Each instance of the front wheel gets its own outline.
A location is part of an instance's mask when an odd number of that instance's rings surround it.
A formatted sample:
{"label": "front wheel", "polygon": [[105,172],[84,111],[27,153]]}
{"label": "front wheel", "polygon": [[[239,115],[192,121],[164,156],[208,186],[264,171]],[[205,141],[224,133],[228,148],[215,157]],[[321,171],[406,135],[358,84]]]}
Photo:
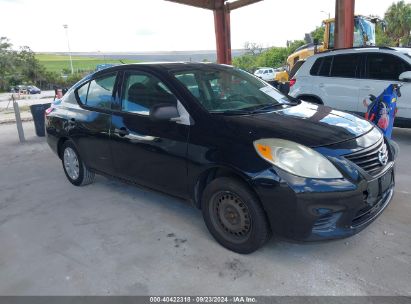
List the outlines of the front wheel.
{"label": "front wheel", "polygon": [[247,189],[247,185],[233,178],[222,177],[214,180],[208,184],[204,191],[202,199],[202,211],[204,219],[208,229],[215,239],[223,246],[235,252],[245,254],[254,252],[265,244],[269,240],[271,233],[266,215],[254,193]]}
{"label": "front wheel", "polygon": [[94,181],[95,174],[89,170],[89,168],[85,165],[73,143],[71,141],[67,141],[63,144],[62,151],[62,162],[64,171],[66,176],[70,182],[74,185],[78,186],[82,186],[90,184]]}

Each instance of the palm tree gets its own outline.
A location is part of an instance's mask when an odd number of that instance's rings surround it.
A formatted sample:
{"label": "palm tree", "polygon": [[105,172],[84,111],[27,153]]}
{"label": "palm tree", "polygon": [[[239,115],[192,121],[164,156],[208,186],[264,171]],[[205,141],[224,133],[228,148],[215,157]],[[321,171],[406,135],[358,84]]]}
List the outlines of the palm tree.
{"label": "palm tree", "polygon": [[391,38],[395,39],[397,46],[403,45],[407,45],[410,41],[411,21],[411,4],[407,3],[407,4],[403,0],[392,4],[388,9],[385,14],[385,20],[387,23],[387,33]]}

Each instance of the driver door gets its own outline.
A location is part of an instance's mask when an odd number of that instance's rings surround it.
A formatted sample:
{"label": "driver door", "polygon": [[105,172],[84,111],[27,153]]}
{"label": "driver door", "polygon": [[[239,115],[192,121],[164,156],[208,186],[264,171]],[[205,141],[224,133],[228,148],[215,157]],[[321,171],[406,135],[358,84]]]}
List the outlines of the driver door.
{"label": "driver door", "polygon": [[187,193],[187,166],[186,159],[188,135],[190,126],[172,121],[154,121],[149,116],[149,109],[156,104],[172,104],[176,106],[179,102],[171,90],[156,76],[146,71],[131,70],[124,72],[123,77],[120,101],[117,111],[113,111],[111,125],[111,149],[113,157],[113,163],[116,175],[143,185],[178,196],[185,197]]}

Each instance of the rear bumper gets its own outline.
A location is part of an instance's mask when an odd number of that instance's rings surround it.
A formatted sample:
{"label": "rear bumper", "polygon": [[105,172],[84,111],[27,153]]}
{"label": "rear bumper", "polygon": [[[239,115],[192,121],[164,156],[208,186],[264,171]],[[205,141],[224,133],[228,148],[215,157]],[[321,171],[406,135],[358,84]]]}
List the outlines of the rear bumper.
{"label": "rear bumper", "polygon": [[253,180],[253,185],[267,213],[272,229],[275,234],[288,238],[305,241],[313,241],[348,237],[359,232],[375,220],[389,204],[393,196],[395,183],[394,176],[394,165],[393,163],[385,169],[383,173],[373,180],[362,178],[356,183],[345,179],[331,180],[315,180],[302,178],[289,175],[284,179],[273,173],[266,172]]}

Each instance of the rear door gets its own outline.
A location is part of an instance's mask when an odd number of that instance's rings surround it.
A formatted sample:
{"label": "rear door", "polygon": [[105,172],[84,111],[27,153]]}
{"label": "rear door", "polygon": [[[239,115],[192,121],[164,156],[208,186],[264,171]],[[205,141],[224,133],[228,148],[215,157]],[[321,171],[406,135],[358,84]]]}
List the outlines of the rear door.
{"label": "rear door", "polygon": [[[363,104],[363,100],[367,98],[370,93],[376,96],[380,95],[390,84],[396,84],[400,83],[399,76],[403,72],[411,70],[411,66],[406,61],[399,57],[388,53],[379,53],[375,52],[366,54],[365,73],[364,77],[359,81],[360,93],[358,103],[359,112],[364,113],[366,112],[366,108]],[[406,118],[411,119],[411,100],[409,96],[411,96],[411,84],[405,82],[402,88],[401,87],[402,98],[399,98],[397,105],[398,109],[397,116],[399,118]]]}
{"label": "rear door", "polygon": [[110,144],[116,175],[149,187],[175,195],[183,197],[187,195],[187,169],[186,158],[189,130],[189,125],[170,121],[154,121],[149,116],[150,108],[157,104],[170,104],[177,105],[182,112],[183,106],[178,100],[176,95],[163,80],[160,80],[161,75],[155,75],[148,70],[136,70],[123,71],[121,97],[117,109],[113,112],[111,124],[111,132],[112,136]]}
{"label": "rear door", "polygon": [[331,61],[328,61],[327,66],[330,65],[329,77],[325,77],[320,81],[318,85],[323,102],[327,105],[337,109],[346,111],[357,112],[359,91],[358,80],[360,75],[361,59],[360,54],[342,54],[333,56]]}
{"label": "rear door", "polygon": [[75,93],[80,105],[72,105],[67,109],[68,117],[67,128],[69,137],[73,140],[79,151],[80,155],[89,167],[107,173],[111,174],[113,171],[111,156],[111,152],[109,147],[110,139],[111,113],[111,107],[116,93],[117,81],[117,72],[101,75],[89,81],[77,89]]}

